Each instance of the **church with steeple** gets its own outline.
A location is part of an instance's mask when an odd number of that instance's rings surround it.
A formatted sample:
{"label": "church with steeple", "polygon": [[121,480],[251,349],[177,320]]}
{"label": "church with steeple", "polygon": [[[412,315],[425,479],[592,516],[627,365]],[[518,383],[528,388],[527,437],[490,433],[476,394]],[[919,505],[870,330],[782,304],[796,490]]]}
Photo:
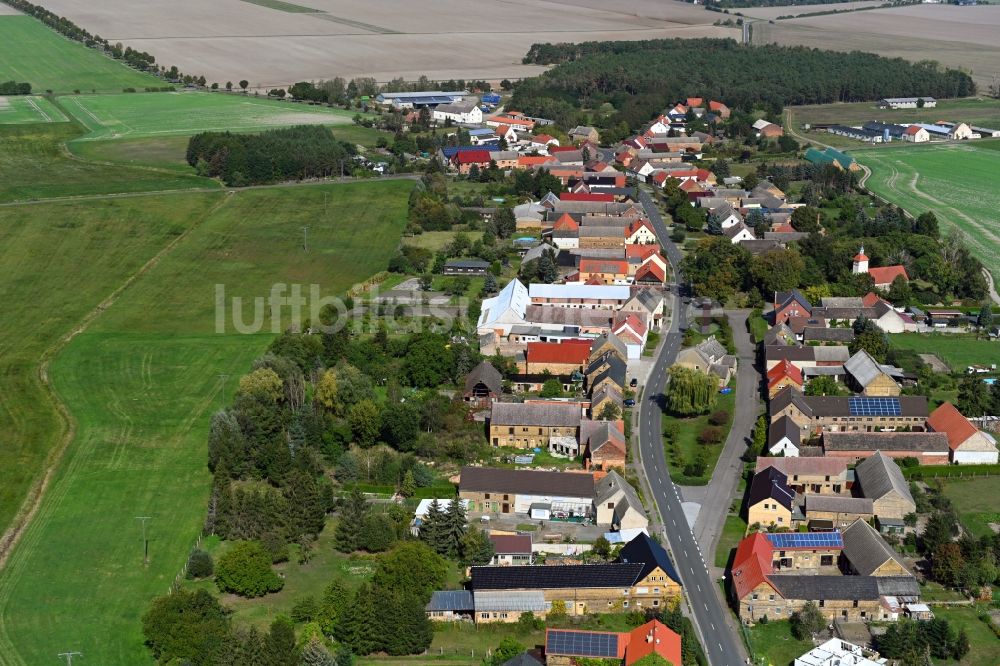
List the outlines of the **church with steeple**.
{"label": "church with steeple", "polygon": [[909,280],[905,267],[901,265],[896,265],[872,268],[869,264],[870,260],[865,253],[863,244],[853,259],[852,270],[852,274],[862,274],[867,273],[873,278],[875,288],[884,291],[888,291],[893,281],[898,277],[902,277],[905,282]]}

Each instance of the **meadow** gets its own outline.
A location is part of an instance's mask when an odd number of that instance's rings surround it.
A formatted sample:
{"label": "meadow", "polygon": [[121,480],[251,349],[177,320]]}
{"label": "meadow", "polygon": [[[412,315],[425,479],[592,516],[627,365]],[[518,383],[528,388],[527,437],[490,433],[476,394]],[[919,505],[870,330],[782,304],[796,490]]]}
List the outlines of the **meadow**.
{"label": "meadow", "polygon": [[[319,284],[324,295],[340,293],[365,276],[384,268],[397,245],[405,223],[409,181],[387,181],[305,187],[267,188],[241,192],[120,199],[105,203],[123,215],[149,215],[188,221],[192,229],[135,281],[53,360],[50,371],[55,390],[76,421],[76,433],[58,465],[38,511],[0,575],[0,664],[7,666],[43,663],[51,658],[53,644],[83,651],[94,664],[149,663],[138,621],[152,596],[167,592],[201,529],[210,478],[205,464],[208,417],[232,395],[236,380],[274,337],[268,312],[261,333],[240,335],[229,325],[222,334],[216,332],[215,285],[224,285],[228,296],[267,297],[273,283]],[[40,234],[64,210],[86,210],[84,206],[41,205],[18,208],[22,224]],[[53,297],[61,298],[86,270],[87,252],[80,250],[81,270],[53,277]],[[150,517],[151,563],[143,567],[138,515]],[[46,292],[41,287],[29,306],[48,314]],[[25,281],[41,270],[22,254]],[[310,224],[310,252],[302,251],[301,225]],[[365,225],[357,225],[357,211],[365,210]],[[174,210],[192,200],[189,210]],[[57,265],[59,256],[45,257]]]}
{"label": "meadow", "polygon": [[176,92],[172,93],[131,93],[71,96],[60,99],[64,108],[90,132],[80,140],[90,140],[187,135],[203,131],[257,131],[293,125],[308,124],[342,125],[351,123],[353,112],[235,94],[199,92]]}
{"label": "meadow", "polygon": [[25,124],[57,122],[68,122],[68,118],[52,103],[44,97],[31,95],[27,96],[18,96],[0,97],[0,125]]}
{"label": "meadow", "polygon": [[81,131],[78,125],[70,123],[48,123],[44,124],[0,126],[0,202],[28,201],[49,198],[202,188],[218,189],[222,186],[216,181],[195,176],[191,168],[173,169],[138,167],[97,162],[76,158],[65,149],[65,143],[78,137]]}
{"label": "meadow", "polygon": [[0,81],[14,80],[31,82],[35,93],[50,90],[56,93],[67,93],[75,91],[96,92],[118,92],[127,87],[141,88],[164,85],[160,79],[140,72],[60,35],[32,17],[5,15],[0,17]]}
{"label": "meadow", "polygon": [[976,338],[970,334],[929,334],[903,333],[890,336],[892,345],[901,349],[912,350],[917,353],[934,353],[956,372],[964,372],[969,365],[996,363],[1000,366],[1000,342]]}
{"label": "meadow", "polygon": [[992,532],[989,523],[1000,523],[1000,509],[996,502],[997,493],[1000,489],[1000,477],[992,476],[964,480],[948,479],[942,482],[943,494],[950,499],[964,527],[978,537],[984,536]]}
{"label": "meadow", "polygon": [[854,153],[855,158],[873,171],[866,184],[870,190],[903,208],[915,216],[929,210],[935,213],[946,229],[950,227],[959,229],[972,250],[996,279],[1000,277],[1000,195],[996,187],[996,179],[1000,169],[1000,140],[978,140],[973,142],[910,146],[893,146]]}
{"label": "meadow", "polygon": [[[1000,126],[1000,100],[980,97],[975,98],[941,99],[934,108],[906,109],[879,109],[877,102],[863,102],[792,106],[786,108],[791,122],[798,126],[805,124],[834,124],[857,125],[874,120],[893,123],[934,122],[941,120],[959,121],[986,127]],[[865,148],[868,144],[848,139],[855,148]]]}

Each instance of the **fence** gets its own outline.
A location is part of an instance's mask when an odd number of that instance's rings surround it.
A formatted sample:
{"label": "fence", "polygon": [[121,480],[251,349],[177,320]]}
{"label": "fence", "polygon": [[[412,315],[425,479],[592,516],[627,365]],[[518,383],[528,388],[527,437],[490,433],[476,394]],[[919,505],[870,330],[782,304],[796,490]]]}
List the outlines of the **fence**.
{"label": "fence", "polygon": [[[169,587],[167,593],[171,594],[178,589],[182,581],[186,578],[188,563],[188,559],[186,559],[180,570]],[[189,553],[200,548],[203,540],[203,535],[199,534],[194,544],[190,550]]]}
{"label": "fence", "polygon": [[996,465],[945,465],[912,467],[903,469],[904,476],[909,480],[919,480],[945,478],[974,479],[1000,475],[1000,464]]}

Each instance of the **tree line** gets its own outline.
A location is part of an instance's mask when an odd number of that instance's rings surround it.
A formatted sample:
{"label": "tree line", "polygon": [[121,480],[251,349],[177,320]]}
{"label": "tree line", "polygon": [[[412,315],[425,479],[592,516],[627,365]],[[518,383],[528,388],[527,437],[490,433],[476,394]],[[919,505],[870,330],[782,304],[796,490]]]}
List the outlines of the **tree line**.
{"label": "tree line", "polygon": [[0,95],[10,96],[19,95],[30,95],[32,91],[32,87],[30,83],[26,82],[18,82],[11,80],[12,81],[0,82]]}
{"label": "tree line", "polygon": [[272,130],[259,134],[235,134],[228,132],[207,132],[194,135],[189,140],[186,157],[188,163],[202,175],[222,179],[227,186],[241,186],[336,176],[351,172],[356,148],[353,143],[337,140],[329,128],[312,125]]}
{"label": "tree line", "polygon": [[[624,123],[634,130],[663,110],[665,100],[682,99],[694,93],[722,101],[734,109],[764,108],[779,113],[785,105],[864,101],[896,96],[962,97],[975,94],[976,86],[969,74],[928,62],[917,63],[860,52],[847,53],[778,45],[742,46],[727,38],[649,40],[630,42],[587,42],[579,44],[534,44],[522,61],[526,64],[557,65],[540,76],[524,80],[516,86],[512,105],[531,115],[548,117],[565,127],[586,120],[608,128]],[[586,115],[580,109],[596,109],[607,102],[615,108],[615,113]]]}

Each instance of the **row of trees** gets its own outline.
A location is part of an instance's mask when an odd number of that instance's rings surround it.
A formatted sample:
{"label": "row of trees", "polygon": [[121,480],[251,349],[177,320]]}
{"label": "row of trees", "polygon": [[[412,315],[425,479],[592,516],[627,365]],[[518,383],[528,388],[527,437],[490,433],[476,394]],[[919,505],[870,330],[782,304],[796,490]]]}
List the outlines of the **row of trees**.
{"label": "row of trees", "polygon": [[26,82],[18,82],[11,80],[12,81],[0,82],[0,95],[8,96],[19,95],[30,95],[32,91],[32,87],[30,83]]}
{"label": "row of trees", "polygon": [[[627,42],[589,42],[578,44],[534,44],[523,60],[526,64],[557,65],[538,77],[521,82],[516,88],[512,105],[531,115],[553,118],[562,126],[570,126],[583,119],[579,109],[593,109],[610,102],[617,111],[611,115],[589,119],[611,129],[622,122],[634,130],[663,109],[664,100],[682,99],[691,93],[692,81],[698,81],[697,91],[706,97],[723,100],[732,108],[750,111],[758,107],[778,113],[786,105],[875,100],[886,96],[925,95],[940,97],[964,97],[975,93],[976,86],[969,74],[951,69],[941,70],[936,63],[916,63],[859,52],[844,53],[807,48],[770,45],[745,47],[730,39],[670,39]],[[664,77],[662,73],[669,70],[672,76]]]}
{"label": "row of trees", "polygon": [[222,179],[228,186],[241,186],[344,175],[352,170],[352,158],[356,153],[356,147],[352,143],[337,140],[329,128],[314,125],[272,130],[259,134],[241,134],[210,132],[194,135],[189,141],[186,156],[187,162],[202,175]]}

